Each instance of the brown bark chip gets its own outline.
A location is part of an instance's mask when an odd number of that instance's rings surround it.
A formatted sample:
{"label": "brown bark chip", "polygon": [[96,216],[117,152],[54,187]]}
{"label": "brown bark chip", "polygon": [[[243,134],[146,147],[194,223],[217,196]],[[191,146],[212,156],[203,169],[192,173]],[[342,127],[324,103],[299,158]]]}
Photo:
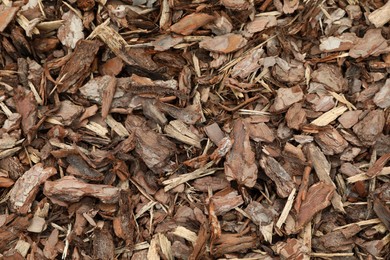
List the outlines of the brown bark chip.
{"label": "brown bark chip", "polygon": [[71,88],[71,91],[74,92],[80,87],[89,74],[92,63],[102,43],[96,40],[92,41],[88,40],[80,40],[77,44],[74,51],[71,56],[67,63],[63,66],[57,79],[58,83],[59,84],[57,88],[59,92],[64,92]]}
{"label": "brown bark chip", "polygon": [[255,161],[255,155],[251,148],[249,138],[249,132],[246,125],[241,119],[237,119],[234,123],[233,131],[232,135],[233,143],[232,149],[231,149],[226,158],[225,167],[225,172],[227,180],[230,181],[235,180],[239,185],[243,185],[249,187],[254,187],[257,177],[258,170]]}
{"label": "brown bark chip", "polygon": [[11,209],[16,212],[20,214],[25,214],[29,211],[31,206],[34,201],[39,189],[40,185],[44,183],[50,177],[57,173],[56,169],[52,167],[45,168],[41,163],[37,164],[27,171],[18,179],[10,192],[10,197]]}
{"label": "brown bark chip", "polygon": [[362,142],[365,145],[371,145],[375,144],[376,141],[380,134],[383,130],[385,124],[385,120],[384,113],[382,110],[373,110],[368,113],[364,118],[353,127],[354,132]]}

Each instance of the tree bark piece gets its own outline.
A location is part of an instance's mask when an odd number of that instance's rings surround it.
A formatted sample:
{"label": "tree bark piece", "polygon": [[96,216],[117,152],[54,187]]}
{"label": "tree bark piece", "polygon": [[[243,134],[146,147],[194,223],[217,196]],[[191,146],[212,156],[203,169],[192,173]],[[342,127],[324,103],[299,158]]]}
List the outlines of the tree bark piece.
{"label": "tree bark piece", "polygon": [[55,181],[46,181],[44,187],[44,194],[48,197],[54,202],[65,207],[69,202],[72,203],[80,201],[83,197],[88,196],[94,197],[99,199],[105,203],[114,203],[118,202],[119,197],[120,189],[112,186],[107,185],[89,184],[82,181],[72,176],[67,176]]}
{"label": "tree bark piece", "polygon": [[48,167],[44,168],[43,164],[39,163],[31,168],[22,175],[16,182],[10,192],[10,197],[11,209],[16,212],[20,214],[24,214],[28,213],[38,191],[41,184],[45,183],[46,180],[52,176],[57,173],[56,169],[52,167]]}
{"label": "tree bark piece", "polygon": [[237,119],[234,123],[232,137],[233,141],[233,145],[227,156],[225,164],[225,174],[228,181],[232,181],[235,180],[240,185],[251,187],[255,185],[257,177],[258,170],[255,161],[255,155],[251,148],[249,137],[249,130],[242,119]]}

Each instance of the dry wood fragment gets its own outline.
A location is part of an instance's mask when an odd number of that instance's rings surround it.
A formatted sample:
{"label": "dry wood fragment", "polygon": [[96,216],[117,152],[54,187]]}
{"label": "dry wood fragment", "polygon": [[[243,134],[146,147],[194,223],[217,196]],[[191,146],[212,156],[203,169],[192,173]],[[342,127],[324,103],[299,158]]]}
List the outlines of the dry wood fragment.
{"label": "dry wood fragment", "polygon": [[372,178],[378,175],[379,174],[390,159],[390,153],[388,153],[383,155],[371,166],[366,173],[367,176],[371,178]]}
{"label": "dry wood fragment", "polygon": [[220,128],[217,123],[214,123],[210,125],[205,127],[204,130],[207,135],[210,139],[215,145],[218,145],[220,141],[224,138],[224,134]]}
{"label": "dry wood fragment", "polygon": [[175,150],[175,145],[164,136],[155,132],[145,125],[145,121],[143,118],[133,115],[129,115],[126,120],[125,125],[126,129],[130,132],[134,132],[137,144],[135,150],[150,169],[156,172],[160,172],[164,171],[164,168],[168,166],[168,161],[171,156]]}
{"label": "dry wood fragment", "polygon": [[36,102],[31,91],[26,93],[23,89],[19,87],[14,91],[16,92],[13,98],[15,103],[17,112],[21,115],[22,119],[21,122],[22,128],[25,134],[29,135],[29,139],[31,139],[31,132],[36,123],[37,119],[37,109]]}
{"label": "dry wood fragment", "polygon": [[52,167],[48,167],[44,168],[43,164],[39,163],[31,168],[22,175],[16,182],[10,192],[10,197],[11,209],[21,214],[25,214],[29,211],[41,184],[45,183],[46,180],[52,176],[57,173],[56,169]]}
{"label": "dry wood fragment", "polygon": [[267,176],[275,183],[277,190],[278,195],[283,198],[287,198],[295,187],[295,185],[291,177],[286,171],[274,158],[267,156],[263,155],[260,161],[260,164]]}
{"label": "dry wood fragment", "polygon": [[82,157],[75,155],[69,155],[66,159],[66,160],[69,164],[69,165],[66,170],[66,172],[77,177],[81,178],[85,180],[99,181],[103,180],[104,176],[103,174],[94,169],[90,168],[86,162],[82,159]]}
{"label": "dry wood fragment", "polygon": [[228,187],[213,195],[210,199],[210,203],[213,203],[214,210],[216,215],[222,215],[234,208],[238,207],[239,206],[244,203],[242,196],[238,194],[238,192],[230,187]]}
{"label": "dry wood fragment", "polygon": [[293,238],[289,238],[286,242],[279,242],[273,247],[275,247],[275,251],[284,258],[289,259],[287,258],[298,259],[303,259],[307,258],[308,253],[309,254],[310,250],[311,249],[306,246],[305,246],[302,240]]}
{"label": "dry wood fragment", "polygon": [[249,33],[255,33],[260,32],[268,28],[270,28],[277,25],[277,20],[275,16],[260,16],[262,17],[257,17],[252,21],[246,25],[245,30]]}
{"label": "dry wood fragment", "polygon": [[296,103],[302,100],[304,95],[300,87],[298,86],[293,86],[295,87],[287,88],[279,88],[277,91],[277,96],[276,96],[274,104],[271,106],[271,110],[277,112],[281,111],[286,109],[295,103]]}
{"label": "dry wood fragment", "polygon": [[346,51],[350,49],[357,42],[358,38],[355,33],[345,33],[337,37],[333,36],[327,37],[321,39],[321,43],[319,47],[321,51],[329,52],[342,51]]}
{"label": "dry wood fragment", "polygon": [[374,144],[381,133],[384,127],[385,122],[384,113],[382,110],[374,110],[369,112],[366,116],[353,127],[353,131],[364,145],[372,145]]}
{"label": "dry wood fragment", "polygon": [[114,259],[115,253],[115,247],[111,232],[110,232],[104,228],[102,229],[98,228],[94,230],[93,245],[93,257],[96,259]]}
{"label": "dry wood fragment", "polygon": [[232,136],[233,142],[232,149],[228,152],[225,164],[225,174],[228,181],[237,181],[239,185],[250,187],[254,187],[257,177],[258,170],[255,161],[255,155],[251,148],[249,138],[249,130],[242,119],[237,119],[234,123]]}
{"label": "dry wood fragment", "polygon": [[101,45],[100,41],[94,40],[95,41],[87,40],[78,41],[74,51],[70,58],[62,68],[59,75],[57,79],[57,88],[58,92],[64,92],[70,89],[74,92],[78,89],[90,73],[90,68],[95,57]]}
{"label": "dry wood fragment", "polygon": [[256,240],[255,236],[241,236],[238,234],[222,234],[215,242],[213,253],[216,257],[223,256],[221,255],[226,254],[237,251],[245,251],[256,246]]}
{"label": "dry wood fragment", "polygon": [[[329,162],[328,162],[326,158],[319,148],[313,144],[309,144],[308,147],[308,158],[312,163],[314,169],[320,181],[324,181],[326,183],[331,185],[335,188],[336,187],[330,176],[329,177],[331,167]],[[341,197],[336,190],[334,193],[331,201],[333,206],[336,210],[341,212],[345,212],[341,198]]]}
{"label": "dry wood fragment", "polygon": [[365,58],[369,56],[377,56],[388,51],[388,45],[385,38],[384,39],[381,33],[381,29],[368,29],[363,38],[358,39],[355,45],[350,49],[349,53],[350,57],[354,58],[358,58],[360,57]]}
{"label": "dry wood fragment", "polygon": [[302,109],[302,104],[300,103],[295,103],[289,108],[286,114],[286,119],[287,125],[290,129],[291,128],[298,130],[306,123],[306,113],[304,109]]}
{"label": "dry wood fragment", "polygon": [[76,13],[71,10],[70,10],[62,15],[63,24],[58,28],[58,34],[57,32],[58,38],[62,44],[73,49],[75,48],[78,41],[82,39],[84,39],[83,26],[82,21]]}
{"label": "dry wood fragment", "polygon": [[329,155],[338,154],[342,152],[347,148],[348,144],[348,143],[336,129],[332,127],[325,129],[317,134],[315,136],[315,140],[317,143],[322,149],[324,153],[324,154]]}
{"label": "dry wood fragment", "polygon": [[119,210],[116,216],[113,221],[113,228],[116,235],[117,236],[125,240],[127,246],[131,247],[134,243],[134,234],[136,225],[133,217],[128,217],[133,214],[133,212],[135,205],[131,197],[131,192],[121,191],[119,201]]}
{"label": "dry wood fragment", "polygon": [[295,227],[295,232],[299,231],[310,221],[311,221],[315,214],[327,207],[331,204],[331,199],[333,195],[335,189],[332,184],[327,184],[324,182],[320,182],[311,186],[308,190],[306,200],[302,203],[301,208],[296,218],[297,220]]}
{"label": "dry wood fragment", "polygon": [[179,21],[171,26],[170,29],[173,32],[184,35],[189,35],[191,34],[199,28],[209,23],[215,19],[214,16],[203,13],[194,13],[184,17]]}
{"label": "dry wood fragment", "polygon": [[104,119],[106,119],[110,111],[111,106],[116,90],[117,81],[115,77],[111,77],[109,82],[107,86],[103,89],[102,98],[102,111],[101,111],[103,120]]}
{"label": "dry wood fragment", "polygon": [[313,81],[316,82],[323,84],[328,89],[333,91],[337,93],[344,92],[347,90],[347,81],[343,76],[340,70],[337,66],[334,65],[322,64],[318,69],[313,72],[311,76]]}
{"label": "dry wood fragment", "polygon": [[163,184],[166,185],[164,189],[166,191],[168,191],[176,187],[181,184],[186,182],[192,180],[209,175],[214,173],[218,168],[210,169],[209,169],[213,164],[215,162],[210,162],[205,165],[205,166],[198,169],[190,173],[184,174],[178,177],[171,179],[163,181]]}
{"label": "dry wood fragment", "polygon": [[223,54],[230,53],[236,51],[240,49],[246,45],[247,41],[245,38],[238,34],[229,33],[224,35],[214,37],[214,38],[209,37],[201,41],[199,44],[200,47],[209,51],[210,51],[221,53],[225,53]]}
{"label": "dry wood fragment", "polygon": [[379,8],[373,12],[368,15],[368,18],[370,22],[374,24],[377,28],[381,27],[387,23],[389,20],[390,22],[390,4],[388,1],[385,5]]}
{"label": "dry wood fragment", "polygon": [[51,117],[50,120],[52,119],[57,120],[63,124],[63,125],[68,126],[72,124],[81,114],[84,110],[84,108],[73,103],[69,100],[64,100],[66,101],[62,101],[59,105],[59,109],[54,116]]}
{"label": "dry wood fragment", "polygon": [[129,132],[127,130],[122,124],[118,122],[110,115],[109,114],[105,120],[105,121],[109,127],[110,126],[112,130],[116,132],[121,138],[129,136]]}
{"label": "dry wood fragment", "polygon": [[341,115],[338,119],[338,120],[344,128],[350,128],[354,126],[359,120],[359,115],[364,111],[360,110],[357,110],[353,111],[348,111]]}
{"label": "dry wood fragment", "polygon": [[293,205],[296,192],[296,191],[295,187],[291,192],[283,209],[275,225],[276,227],[280,229],[282,225],[283,225],[287,218]]}
{"label": "dry wood fragment", "polygon": [[387,79],[385,83],[381,88],[375,95],[373,100],[374,102],[378,107],[386,109],[386,108],[390,107],[390,99],[388,98],[390,95],[390,79]]}
{"label": "dry wood fragment", "polygon": [[7,6],[3,4],[1,4],[0,7],[0,32],[3,32],[4,30],[12,20],[13,19],[20,8],[21,7],[15,6]]}
{"label": "dry wood fragment", "polygon": [[336,107],[330,110],[311,122],[311,124],[319,126],[325,126],[335,120],[347,110],[347,107],[343,106],[339,106],[341,107]]}
{"label": "dry wood fragment", "polygon": [[54,202],[60,205],[67,205],[68,202],[76,202],[87,196],[95,197],[99,199],[105,203],[114,203],[118,201],[119,197],[120,189],[112,186],[107,185],[89,184],[79,180],[72,176],[67,176],[55,181],[46,181],[44,187],[44,194],[48,197]]}
{"label": "dry wood fragment", "polygon": [[198,136],[191,131],[184,123],[178,120],[174,120],[169,122],[169,123],[164,129],[167,135],[180,141],[187,144],[197,147],[197,148],[201,148],[200,140],[199,136]]}
{"label": "dry wood fragment", "polygon": [[250,1],[242,0],[221,0],[221,4],[223,5],[227,8],[235,10],[246,10],[250,9],[250,8],[253,4],[252,2],[252,5]]}

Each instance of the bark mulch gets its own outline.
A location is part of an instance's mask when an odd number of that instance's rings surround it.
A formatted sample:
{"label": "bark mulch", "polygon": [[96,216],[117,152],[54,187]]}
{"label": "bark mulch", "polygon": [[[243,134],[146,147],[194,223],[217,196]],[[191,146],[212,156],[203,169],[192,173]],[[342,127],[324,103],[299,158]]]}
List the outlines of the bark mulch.
{"label": "bark mulch", "polygon": [[390,1],[382,0],[182,0],[28,0],[20,1],[0,0],[0,259],[164,259],[390,259],[390,112]]}

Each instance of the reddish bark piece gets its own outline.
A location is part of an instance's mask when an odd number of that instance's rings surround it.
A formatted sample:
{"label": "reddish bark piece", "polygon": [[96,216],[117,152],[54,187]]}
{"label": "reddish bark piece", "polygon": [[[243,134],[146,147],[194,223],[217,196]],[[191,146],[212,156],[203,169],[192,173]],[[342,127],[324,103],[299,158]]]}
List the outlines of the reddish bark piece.
{"label": "reddish bark piece", "polygon": [[229,137],[224,137],[218,144],[218,146],[216,150],[210,155],[210,159],[217,163],[231,150],[232,146],[233,146],[232,141]]}
{"label": "reddish bark piece", "polygon": [[55,259],[58,254],[58,253],[56,246],[57,242],[58,244],[59,237],[59,233],[58,229],[53,229],[53,230],[50,235],[46,241],[43,251],[44,256],[48,259]]}
{"label": "reddish bark piece", "polygon": [[19,87],[15,90],[15,94],[13,98],[14,100],[17,112],[22,116],[21,125],[22,123],[22,128],[23,132],[27,135],[31,134],[30,131],[32,131],[36,123],[37,119],[37,104],[35,99],[33,93],[29,91],[26,94],[25,90]]}
{"label": "reddish bark piece", "polygon": [[322,149],[324,154],[328,155],[332,155],[341,153],[348,147],[348,143],[340,134],[335,128],[331,127],[321,131],[316,135],[315,136],[315,140]]}
{"label": "reddish bark piece", "polygon": [[217,123],[214,123],[204,128],[205,132],[210,139],[214,144],[218,145],[219,142],[224,138],[224,134]]}
{"label": "reddish bark piece", "polygon": [[235,10],[248,10],[254,5],[249,2],[251,1],[246,0],[221,0],[220,3],[227,8]]}
{"label": "reddish bark piece", "polygon": [[294,13],[297,9],[299,5],[299,0],[284,0],[283,3],[284,1],[283,8],[283,13],[288,14]]}
{"label": "reddish bark piece", "polygon": [[129,115],[126,120],[125,125],[127,130],[135,134],[136,141],[136,145],[135,149],[136,153],[140,156],[147,166],[153,171],[157,173],[163,172],[165,167],[168,166],[168,161],[175,151],[175,145],[169,140],[164,136],[155,132],[145,125],[145,121],[143,118],[133,115]]}
{"label": "reddish bark piece", "polygon": [[249,131],[244,123],[242,119],[238,118],[234,123],[232,136],[233,142],[232,148],[228,154],[226,160],[224,167],[225,167],[225,174],[228,181],[236,180],[239,185],[243,185],[249,187],[253,187],[256,182],[258,169],[255,163],[255,155],[251,148],[249,137]]}
{"label": "reddish bark piece", "polygon": [[350,128],[356,124],[359,120],[359,116],[362,112],[362,110],[357,110],[353,111],[348,111],[342,114],[338,119],[338,120],[344,128]]}
{"label": "reddish bark piece", "polygon": [[306,113],[304,109],[302,109],[302,104],[300,103],[295,103],[289,108],[286,114],[286,118],[287,126],[290,128],[298,130],[306,123]]}
{"label": "reddish bark piece", "polygon": [[91,9],[95,6],[95,1],[93,0],[77,0],[77,7],[83,10],[83,11],[87,11]]}
{"label": "reddish bark piece", "polygon": [[264,16],[260,17],[256,17],[252,22],[248,23],[245,29],[248,33],[255,33],[260,32],[266,29],[277,25],[277,20],[275,16]]}
{"label": "reddish bark piece", "polygon": [[66,206],[68,202],[76,202],[80,201],[83,197],[88,196],[94,197],[99,199],[105,203],[114,203],[118,201],[119,197],[120,189],[112,186],[107,185],[89,184],[82,181],[72,176],[67,176],[55,181],[46,181],[44,187],[44,194],[48,197],[55,203],[61,205]]}
{"label": "reddish bark piece", "polygon": [[345,237],[341,230],[337,230],[324,235],[320,239],[319,237],[319,242],[323,248],[332,252],[338,252],[342,251],[353,250],[352,249],[354,245],[354,239]]}
{"label": "reddish bark piece", "polygon": [[98,229],[95,229],[94,233],[93,242],[93,255],[94,259],[114,259],[115,253],[115,247],[112,235],[111,234],[108,230],[104,229]]}
{"label": "reddish bark piece", "polygon": [[359,38],[353,33],[345,33],[341,35],[336,37],[334,36],[326,37],[320,40],[321,42],[320,46],[319,47],[321,51],[328,52],[345,51],[351,49],[352,46],[356,43]]}
{"label": "reddish bark piece", "polygon": [[134,240],[134,236],[136,224],[133,217],[128,217],[134,214],[134,209],[135,205],[131,197],[131,192],[121,191],[119,201],[119,210],[116,216],[113,221],[113,226],[115,234],[119,237],[125,240],[126,246],[133,247]]}
{"label": "reddish bark piece", "polygon": [[82,157],[75,155],[70,155],[66,157],[66,159],[69,164],[69,165],[66,170],[67,172],[68,173],[86,180],[100,181],[103,180],[104,176],[103,174],[99,172],[94,169],[90,168],[88,164],[82,159]]}
{"label": "reddish bark piece", "polygon": [[226,179],[218,177],[207,176],[207,177],[197,179],[193,182],[192,186],[196,189],[203,192],[208,192],[208,191],[210,187],[212,191],[216,191],[224,189],[228,187],[229,186],[229,182]]}
{"label": "reddish bark piece", "polygon": [[238,251],[245,251],[250,249],[256,246],[257,242],[257,240],[256,236],[252,235],[248,236],[242,236],[239,234],[222,234],[215,242],[215,246],[213,252],[215,256],[215,257],[219,257],[223,255],[224,254],[226,254]]}
{"label": "reddish bark piece", "polygon": [[344,92],[348,89],[347,86],[347,81],[343,76],[341,72],[340,68],[334,65],[322,64],[317,70],[312,73],[312,80],[319,83],[323,84],[328,89],[334,91],[338,93],[340,92]]}
{"label": "reddish bark piece", "polygon": [[124,65],[123,60],[118,57],[113,57],[115,58],[110,59],[102,65],[100,69],[102,74],[103,75],[116,76],[121,72]]}
{"label": "reddish bark piece", "polygon": [[360,58],[358,57],[366,58],[370,56],[377,56],[383,53],[388,52],[388,45],[386,39],[382,36],[381,29],[370,29],[365,33],[364,37],[359,39],[354,46],[350,49],[349,53],[350,57],[355,58]]}
{"label": "reddish bark piece", "polygon": [[301,205],[300,210],[296,218],[295,232],[299,232],[307,223],[311,221],[315,214],[319,212],[330,205],[333,194],[335,189],[333,185],[324,183],[325,182],[320,182],[315,184],[310,187],[307,193],[306,199]]}
{"label": "reddish bark piece", "polygon": [[389,99],[390,93],[390,79],[387,79],[385,83],[375,95],[373,100],[374,102],[378,107],[386,109],[386,108],[390,107],[390,97]]}
{"label": "reddish bark piece", "polygon": [[16,14],[20,7],[10,7],[6,6],[3,4],[1,4],[0,7],[0,32],[3,32],[4,30],[12,20]]}
{"label": "reddish bark piece", "polygon": [[223,54],[230,53],[236,51],[240,49],[246,45],[247,41],[245,38],[238,34],[229,33],[224,35],[213,37],[215,38],[208,37],[204,40],[199,43],[199,47],[207,50],[220,53],[225,53]]}
{"label": "reddish bark piece", "polygon": [[102,118],[105,119],[108,115],[110,111],[111,106],[116,90],[116,85],[117,81],[115,77],[111,77],[109,82],[107,86],[103,89],[102,98]]}
{"label": "reddish bark piece", "polygon": [[183,42],[183,36],[173,35],[164,35],[157,37],[157,39],[152,42],[151,43],[154,48],[154,50],[159,51],[164,51],[168,50],[172,47]]}
{"label": "reddish bark piece", "polygon": [[277,193],[280,197],[284,198],[288,197],[291,192],[295,186],[291,177],[279,163],[274,158],[267,156],[263,155],[260,161],[260,164],[266,174],[275,184],[277,189]]}
{"label": "reddish bark piece", "polygon": [[245,211],[251,218],[251,219],[256,225],[261,226],[265,226],[271,224],[274,220],[277,215],[277,212],[271,207],[265,206],[260,203],[256,201],[251,201],[253,202],[249,203],[245,210]]}
{"label": "reddish bark piece", "polygon": [[[233,78],[238,77],[242,79],[244,79],[254,72],[261,68],[261,64],[262,65],[260,61],[261,58],[264,53],[264,49],[257,49],[252,51],[248,54],[234,66],[232,70],[231,75]],[[230,82],[233,79],[229,79]]]}
{"label": "reddish bark piece", "polygon": [[266,124],[261,122],[259,123],[250,123],[250,122],[246,120],[246,125],[248,126],[249,130],[250,138],[255,141],[258,142],[262,142],[271,143],[275,140],[276,136],[276,135],[274,130],[269,128]]}
{"label": "reddish bark piece", "polygon": [[1,177],[0,175],[0,188],[7,188],[11,187],[14,183],[15,182],[11,179],[6,177]]}
{"label": "reddish bark piece", "polygon": [[46,167],[45,169],[42,163],[38,163],[31,168],[22,175],[16,182],[10,192],[10,197],[11,209],[16,212],[20,214],[25,214],[29,211],[32,204],[39,189],[39,186],[43,183],[50,177],[57,173],[56,169],[52,167]]}
{"label": "reddish bark piece", "polygon": [[244,203],[242,196],[238,194],[237,190],[234,189],[230,187],[228,187],[218,192],[210,199],[213,204],[215,213],[218,217],[218,215],[222,215],[231,210],[239,206]]}
{"label": "reddish bark piece", "polygon": [[371,168],[370,167],[366,173],[367,176],[372,177],[373,177],[379,174],[380,172],[390,159],[390,153],[389,153],[382,155],[374,164]]}
{"label": "reddish bark piece", "polygon": [[80,40],[77,44],[74,51],[71,56],[67,63],[63,66],[57,79],[59,85],[57,86],[58,92],[65,92],[71,88],[71,91],[74,92],[78,89],[90,73],[90,69],[93,61],[99,49],[102,44],[96,40]]}
{"label": "reddish bark piece", "polygon": [[364,145],[374,145],[377,139],[380,135],[383,130],[385,123],[384,111],[382,110],[374,110],[369,112],[366,116],[353,127],[353,131]]}
{"label": "reddish bark piece", "polygon": [[55,119],[61,122],[63,125],[68,126],[72,124],[81,114],[84,110],[85,109],[81,106],[75,104],[69,100],[65,100],[60,103],[59,109],[53,117]]}
{"label": "reddish bark piece", "polygon": [[286,242],[278,242],[275,246],[275,251],[283,257],[283,258],[288,259],[305,259],[305,257],[309,258],[308,254],[309,254],[311,250],[306,246],[302,240],[297,239],[293,238],[289,238]]}
{"label": "reddish bark piece", "polygon": [[302,89],[298,86],[293,86],[295,87],[287,88],[280,88],[277,90],[277,94],[273,105],[271,106],[271,110],[277,112],[282,111],[288,108],[293,104],[298,102],[302,100],[304,96]]}
{"label": "reddish bark piece", "polygon": [[84,39],[83,26],[82,20],[74,11],[70,10],[69,11],[63,14],[61,18],[65,21],[64,22],[60,28],[58,30],[57,36],[61,43],[66,46],[72,48],[72,49],[76,47],[78,42],[83,39]]}
{"label": "reddish bark piece", "polygon": [[373,208],[378,217],[381,219],[382,223],[386,226],[389,231],[390,227],[390,210],[388,206],[381,200],[379,198],[375,198],[374,200],[374,204]]}
{"label": "reddish bark piece", "polygon": [[181,20],[170,27],[170,30],[178,34],[186,35],[190,35],[191,34],[199,28],[209,23],[215,19],[215,17],[214,16],[203,13],[195,13],[188,15],[181,19]]}

